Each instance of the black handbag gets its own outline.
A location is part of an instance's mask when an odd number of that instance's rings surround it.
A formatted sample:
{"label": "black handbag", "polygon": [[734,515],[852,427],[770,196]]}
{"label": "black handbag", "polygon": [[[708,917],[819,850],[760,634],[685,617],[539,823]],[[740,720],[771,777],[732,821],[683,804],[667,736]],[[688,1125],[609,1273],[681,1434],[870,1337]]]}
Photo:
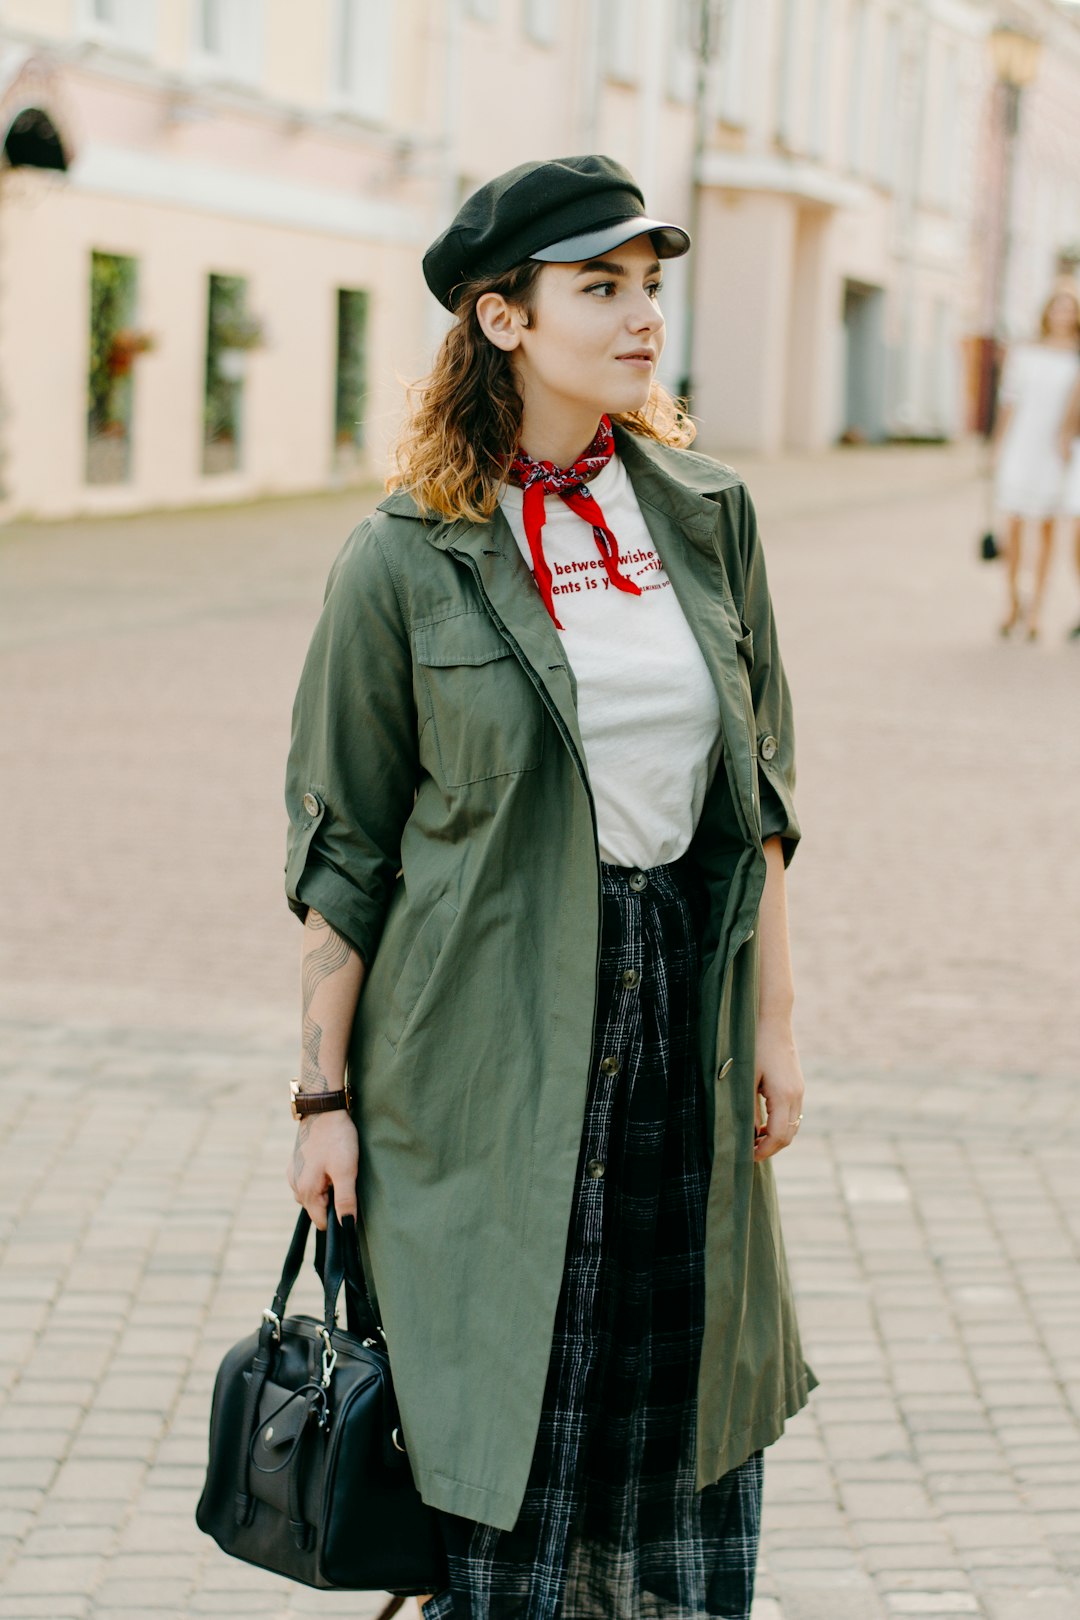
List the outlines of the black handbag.
{"label": "black handbag", "polygon": [[994,520],[994,497],[992,449],[987,441],[985,458],[981,472],[983,491],[985,526],[979,540],[978,555],[982,561],[995,561],[1001,554],[1001,549],[996,538]]}
{"label": "black handbag", "polygon": [[[400,1429],[384,1335],[377,1323],[365,1285],[354,1217],[337,1220],[330,1188],[326,1234],[317,1231],[315,1264],[324,1285],[324,1320],[302,1314],[285,1317],[285,1306],[304,1259],[310,1216],[301,1209],[272,1305],[263,1312],[262,1326],[227,1352],[219,1368],[212,1398],[207,1476],[196,1510],[196,1524],[232,1556],[314,1587],[378,1590],[402,1594],[433,1593],[447,1584],[445,1553],[435,1511],[423,1503],[412,1479]],[[336,1326],[336,1301],[345,1282],[347,1329]]]}

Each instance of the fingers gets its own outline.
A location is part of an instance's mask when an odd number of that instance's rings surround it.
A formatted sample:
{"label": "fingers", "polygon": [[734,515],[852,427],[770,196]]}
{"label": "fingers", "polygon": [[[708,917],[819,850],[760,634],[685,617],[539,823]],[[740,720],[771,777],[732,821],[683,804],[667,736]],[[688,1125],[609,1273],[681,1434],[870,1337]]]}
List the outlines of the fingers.
{"label": "fingers", "polygon": [[[795,1104],[785,1110],[783,1104],[778,1104],[770,1111],[760,1091],[755,1099],[754,1145],[753,1156],[756,1162],[774,1155],[792,1144],[799,1131],[802,1119],[802,1111],[795,1111]],[[766,1113],[765,1123],[761,1122],[761,1109],[764,1102]]]}
{"label": "fingers", "polygon": [[310,1195],[303,1200],[304,1204],[316,1228],[321,1231],[325,1231],[328,1223],[327,1216],[327,1197],[324,1189],[320,1194]]}
{"label": "fingers", "polygon": [[347,1216],[358,1217],[355,1175],[347,1175],[335,1177],[333,1184],[335,1210],[339,1220],[344,1220]]}

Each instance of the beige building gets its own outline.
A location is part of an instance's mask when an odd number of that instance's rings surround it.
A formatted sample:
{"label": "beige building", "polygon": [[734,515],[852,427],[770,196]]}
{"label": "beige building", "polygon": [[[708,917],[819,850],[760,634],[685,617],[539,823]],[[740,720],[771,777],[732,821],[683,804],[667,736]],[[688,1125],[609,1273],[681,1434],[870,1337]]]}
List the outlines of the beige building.
{"label": "beige building", "polygon": [[421,358],[425,312],[415,270],[433,212],[431,183],[415,175],[412,133],[427,124],[428,85],[415,71],[410,41],[424,34],[425,5],[363,6],[343,0],[86,0],[4,0],[0,7],[0,100],[7,165],[0,180],[0,367],[3,510],[44,516],[226,500],[330,485],[379,463],[390,395],[373,385]]}
{"label": "beige building", "polygon": [[[821,447],[841,437],[950,436],[965,426],[961,341],[981,324],[973,256],[989,76],[986,36],[996,14],[986,0],[650,0],[303,0],[0,0],[0,516],[114,512],[314,489],[381,472],[407,379],[422,375],[448,318],[423,285],[419,255],[470,189],[524,158],[603,149],[636,172],[652,212],[694,225],[697,252],[668,266],[662,379],[676,389],[690,376],[701,447],[719,452]],[[696,25],[709,11],[724,18],[702,73],[701,153],[698,157]],[[1063,182],[1047,202],[1038,240],[1055,241],[1072,206]],[[1080,31],[1054,0],[1024,0],[1052,14],[1070,39]],[[1067,53],[1061,94],[1076,96],[1080,71]]]}

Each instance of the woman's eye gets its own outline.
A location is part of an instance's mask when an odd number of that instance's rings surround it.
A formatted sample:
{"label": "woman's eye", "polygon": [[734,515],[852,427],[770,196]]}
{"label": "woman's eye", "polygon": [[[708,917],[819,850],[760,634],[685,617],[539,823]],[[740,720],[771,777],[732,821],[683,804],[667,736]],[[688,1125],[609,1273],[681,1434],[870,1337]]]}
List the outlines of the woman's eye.
{"label": "woman's eye", "polygon": [[[616,288],[616,283],[612,281],[591,284],[585,291],[591,293],[599,291],[605,291]],[[662,282],[657,281],[646,284],[651,296],[658,296],[663,286]]]}

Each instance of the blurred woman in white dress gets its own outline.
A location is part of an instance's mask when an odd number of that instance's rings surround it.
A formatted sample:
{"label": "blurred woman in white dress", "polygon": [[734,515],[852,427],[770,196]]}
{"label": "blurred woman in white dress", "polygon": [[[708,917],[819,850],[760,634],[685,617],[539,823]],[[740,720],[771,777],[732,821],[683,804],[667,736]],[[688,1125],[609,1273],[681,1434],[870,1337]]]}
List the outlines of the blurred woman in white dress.
{"label": "blurred woman in white dress", "polygon": [[[999,629],[1006,636],[1024,619],[1028,640],[1038,637],[1041,607],[1052,554],[1055,519],[1061,510],[1066,470],[1061,437],[1080,372],[1080,301],[1073,290],[1058,289],[1044,307],[1038,340],[1013,346],[1006,357],[999,394],[999,412],[994,432],[997,508],[1007,519],[1005,555],[1008,598],[1006,616]],[[1039,541],[1031,596],[1024,614],[1018,594],[1024,520],[1038,521]]]}

